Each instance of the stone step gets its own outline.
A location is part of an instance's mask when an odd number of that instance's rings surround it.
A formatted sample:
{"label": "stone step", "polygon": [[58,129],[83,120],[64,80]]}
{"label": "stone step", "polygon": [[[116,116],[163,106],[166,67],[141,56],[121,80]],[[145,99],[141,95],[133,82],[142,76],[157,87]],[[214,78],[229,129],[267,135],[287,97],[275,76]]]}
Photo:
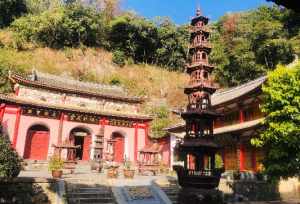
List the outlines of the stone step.
{"label": "stone step", "polygon": [[106,193],[98,193],[92,192],[94,193],[86,192],[88,193],[84,192],[86,193],[80,192],[74,192],[72,193],[68,193],[68,197],[71,198],[100,198],[98,197],[103,198],[111,198],[112,196],[110,192]]}
{"label": "stone step", "polygon": [[84,204],[98,203],[102,204],[100,203],[114,203],[114,202],[113,198],[70,198],[68,199],[69,203]]}

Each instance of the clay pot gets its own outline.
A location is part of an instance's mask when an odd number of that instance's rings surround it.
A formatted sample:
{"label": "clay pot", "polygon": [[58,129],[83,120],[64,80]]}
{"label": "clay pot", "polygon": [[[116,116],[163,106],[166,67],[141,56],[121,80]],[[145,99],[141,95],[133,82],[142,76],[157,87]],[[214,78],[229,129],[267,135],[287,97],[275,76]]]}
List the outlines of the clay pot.
{"label": "clay pot", "polygon": [[61,170],[52,170],[52,177],[56,179],[57,179],[62,177],[63,171]]}
{"label": "clay pot", "polygon": [[123,171],[124,175],[125,176],[123,177],[128,178],[132,179],[134,177],[135,171],[136,170],[132,170],[124,169],[124,173]]}
{"label": "clay pot", "polygon": [[110,178],[117,178],[118,176],[118,169],[116,168],[109,168],[107,171],[107,177]]}

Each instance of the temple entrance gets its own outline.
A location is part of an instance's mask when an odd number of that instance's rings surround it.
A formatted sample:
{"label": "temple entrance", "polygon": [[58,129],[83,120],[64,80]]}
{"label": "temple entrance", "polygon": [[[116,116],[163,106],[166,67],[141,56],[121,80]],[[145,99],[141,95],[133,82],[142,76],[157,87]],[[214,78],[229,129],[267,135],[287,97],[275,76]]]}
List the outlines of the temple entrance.
{"label": "temple entrance", "polygon": [[114,160],[115,162],[119,162],[120,163],[124,161],[124,147],[125,149],[124,145],[125,141],[124,143],[124,136],[119,133],[116,132],[112,134],[112,139],[115,140],[114,145]]}
{"label": "temple entrance", "polygon": [[76,146],[80,146],[80,148],[76,149],[75,159],[81,160],[88,161],[90,158],[90,147],[92,142],[92,138],[90,132],[84,128],[75,128],[71,131],[70,135],[70,139],[73,143]]}
{"label": "temple entrance", "polygon": [[49,145],[50,132],[48,128],[46,126],[40,125],[35,125],[31,127],[30,127],[27,133],[24,154],[24,159],[41,160],[47,160],[48,149]]}

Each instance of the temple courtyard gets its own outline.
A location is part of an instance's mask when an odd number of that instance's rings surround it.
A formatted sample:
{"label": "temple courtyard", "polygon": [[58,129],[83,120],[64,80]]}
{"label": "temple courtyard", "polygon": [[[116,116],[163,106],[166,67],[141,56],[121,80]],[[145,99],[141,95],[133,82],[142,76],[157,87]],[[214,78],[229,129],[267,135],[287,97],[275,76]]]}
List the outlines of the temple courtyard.
{"label": "temple courtyard", "polygon": [[[41,199],[39,203],[98,203],[139,204],[160,204],[177,203],[178,196],[181,188],[179,187],[175,173],[161,174],[156,176],[150,175],[140,175],[136,174],[133,179],[125,179],[121,170],[118,178],[114,179],[107,178],[107,170],[103,170],[101,173],[97,172],[91,172],[89,163],[78,164],[72,174],[67,170],[64,171],[63,178],[58,180],[52,179],[52,175],[43,165],[39,166],[27,167],[27,169],[21,172],[18,178],[16,178],[15,183],[30,183],[44,190],[35,191],[43,195],[32,196],[32,199]],[[263,202],[259,201],[247,201],[247,198],[241,197],[237,194],[233,197],[227,196],[233,193],[229,186],[230,179],[226,178],[222,178],[219,187],[223,194],[226,203],[248,203],[263,204],[270,203],[295,204],[300,202],[299,197],[300,193],[298,189],[294,189],[293,196],[289,195],[284,196],[284,192],[280,199],[267,201]],[[285,183],[281,184],[281,188],[286,190],[291,188],[296,183],[290,180]],[[250,180],[244,182],[251,182]]]}

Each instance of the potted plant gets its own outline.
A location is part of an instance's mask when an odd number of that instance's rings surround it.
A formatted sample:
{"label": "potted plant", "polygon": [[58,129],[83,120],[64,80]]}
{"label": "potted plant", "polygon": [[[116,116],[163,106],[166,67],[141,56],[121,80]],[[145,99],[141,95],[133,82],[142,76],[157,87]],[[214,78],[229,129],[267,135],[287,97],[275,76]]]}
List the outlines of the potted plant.
{"label": "potted plant", "polygon": [[59,158],[60,157],[54,156],[50,158],[48,167],[49,171],[53,172],[52,173],[52,177],[55,178],[61,178],[62,176],[63,171],[62,170],[64,165],[64,161]]}
{"label": "potted plant", "polygon": [[117,178],[118,176],[118,170],[119,166],[113,163],[109,165],[108,164],[107,171],[107,177],[110,178]]}
{"label": "potted plant", "polygon": [[94,171],[101,172],[103,167],[103,162],[100,160],[93,160],[93,162],[92,160],[90,164],[91,166],[91,171]]}
{"label": "potted plant", "polygon": [[124,167],[123,171],[125,179],[126,178],[131,178],[131,180],[134,176],[135,171],[132,167],[131,161],[129,161],[129,160],[125,158],[124,163]]}

